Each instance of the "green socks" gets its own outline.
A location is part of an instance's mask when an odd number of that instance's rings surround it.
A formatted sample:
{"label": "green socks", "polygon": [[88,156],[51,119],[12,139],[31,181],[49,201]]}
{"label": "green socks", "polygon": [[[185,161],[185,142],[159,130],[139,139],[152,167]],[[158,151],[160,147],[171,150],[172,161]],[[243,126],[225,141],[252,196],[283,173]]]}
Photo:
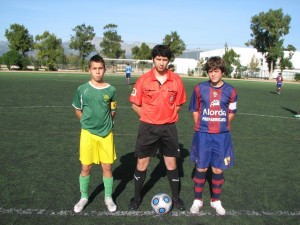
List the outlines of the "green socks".
{"label": "green socks", "polygon": [[[81,198],[86,198],[87,200],[89,196],[88,191],[89,184],[90,180],[90,175],[84,177],[80,175],[79,177],[80,189],[81,194]],[[113,177],[108,178],[104,177],[103,178],[104,187],[105,193],[105,197],[110,197],[112,196],[113,188]]]}
{"label": "green socks", "polygon": [[113,177],[108,178],[104,177],[103,178],[104,188],[105,194],[104,192],[105,197],[110,197],[112,196],[113,188]]}
{"label": "green socks", "polygon": [[84,177],[80,175],[79,177],[80,189],[81,194],[81,198],[86,198],[87,200],[89,196],[88,195],[88,190],[90,179],[90,175]]}

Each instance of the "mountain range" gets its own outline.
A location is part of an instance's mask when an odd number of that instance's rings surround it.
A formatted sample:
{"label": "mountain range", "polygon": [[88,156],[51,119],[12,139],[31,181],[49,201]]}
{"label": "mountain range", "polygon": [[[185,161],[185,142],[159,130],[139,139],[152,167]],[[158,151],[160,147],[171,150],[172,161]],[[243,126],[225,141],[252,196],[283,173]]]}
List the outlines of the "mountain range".
{"label": "mountain range", "polygon": [[[143,43],[141,42],[134,42],[130,44],[125,42],[123,42],[122,44],[121,42],[121,47],[124,51],[125,49],[125,54],[126,58],[131,58],[131,49],[136,46],[140,47],[139,46]],[[0,41],[0,56],[2,56],[2,55],[10,50],[8,46],[9,45],[8,41]],[[72,49],[69,48],[69,46],[70,42],[63,42],[62,45],[63,46],[65,55],[70,55],[71,53],[76,54],[76,51]],[[92,44],[94,44],[96,49],[96,52],[93,53],[99,53],[100,51],[100,42],[101,42],[103,38],[99,37],[95,37],[92,41]],[[153,48],[156,44],[154,43],[145,43],[151,48]],[[28,55],[35,55],[35,51],[30,51],[32,52],[28,52]]]}

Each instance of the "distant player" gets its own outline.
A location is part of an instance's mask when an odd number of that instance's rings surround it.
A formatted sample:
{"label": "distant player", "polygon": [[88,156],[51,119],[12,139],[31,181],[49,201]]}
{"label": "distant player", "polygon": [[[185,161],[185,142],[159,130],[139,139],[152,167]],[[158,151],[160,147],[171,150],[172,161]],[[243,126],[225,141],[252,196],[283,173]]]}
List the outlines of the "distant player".
{"label": "distant player", "polygon": [[280,95],[283,83],[283,78],[281,73],[279,73],[276,79],[276,90],[278,95]]}
{"label": "distant player", "polygon": [[130,65],[129,64],[128,62],[127,65],[125,69],[126,83],[126,84],[130,84],[130,80],[132,69]]}
{"label": "distant player", "polygon": [[90,81],[78,87],[74,97],[72,105],[75,109],[75,114],[81,123],[81,129],[79,158],[82,166],[79,178],[81,197],[80,201],[74,206],[74,211],[77,213],[81,212],[88,202],[89,192],[88,194],[88,189],[90,181],[90,173],[92,168],[92,164],[96,164],[101,165],[103,173],[104,193],[104,201],[110,213],[116,211],[117,207],[112,198],[113,185],[112,164],[116,159],[116,153],[112,129],[113,127],[113,119],[115,115],[117,100],[116,89],[108,83],[104,82],[104,74],[106,70],[105,63],[102,57],[98,55],[94,55],[89,62],[89,69],[91,77]]}
{"label": "distant player", "polygon": [[194,194],[195,198],[190,209],[190,213],[199,213],[200,209],[203,205],[203,200],[202,196],[203,190],[206,180],[206,173],[210,166],[212,169],[212,192],[210,204],[216,211],[220,215],[225,215],[226,212],[221,203],[220,199],[220,195],[222,191],[222,185],[224,182],[223,170],[230,168],[234,162],[234,156],[230,130],[230,122],[234,119],[237,108],[237,96],[236,89],[222,80],[225,68],[225,64],[223,59],[219,57],[212,57],[208,59],[205,67],[209,80],[196,85],[193,91],[190,101],[189,109],[192,114],[194,123],[194,134],[190,156],[192,162],[194,162],[196,167],[193,179],[194,183]]}

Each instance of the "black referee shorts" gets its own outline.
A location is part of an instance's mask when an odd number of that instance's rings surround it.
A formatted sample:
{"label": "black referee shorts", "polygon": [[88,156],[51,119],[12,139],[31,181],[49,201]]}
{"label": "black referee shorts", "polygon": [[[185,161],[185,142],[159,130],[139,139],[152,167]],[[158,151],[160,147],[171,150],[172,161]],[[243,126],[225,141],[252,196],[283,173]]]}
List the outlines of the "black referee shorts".
{"label": "black referee shorts", "polygon": [[141,122],[140,127],[139,125],[137,140],[136,139],[135,155],[139,158],[154,157],[159,148],[164,156],[173,157],[180,157],[180,152],[178,140],[178,136],[177,129],[175,123],[169,124],[157,125]]}

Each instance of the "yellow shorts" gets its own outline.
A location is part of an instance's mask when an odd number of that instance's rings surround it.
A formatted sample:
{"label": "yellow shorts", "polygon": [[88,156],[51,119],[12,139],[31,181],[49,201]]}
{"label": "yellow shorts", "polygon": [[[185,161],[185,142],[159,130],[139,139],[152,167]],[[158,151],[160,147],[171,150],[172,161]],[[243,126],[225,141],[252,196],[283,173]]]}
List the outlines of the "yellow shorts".
{"label": "yellow shorts", "polygon": [[87,165],[104,163],[108,164],[112,164],[116,158],[116,153],[113,135],[112,131],[105,137],[101,137],[90,133],[89,131],[83,129],[81,130],[80,141],[80,155],[79,160],[80,160],[82,164]]}

